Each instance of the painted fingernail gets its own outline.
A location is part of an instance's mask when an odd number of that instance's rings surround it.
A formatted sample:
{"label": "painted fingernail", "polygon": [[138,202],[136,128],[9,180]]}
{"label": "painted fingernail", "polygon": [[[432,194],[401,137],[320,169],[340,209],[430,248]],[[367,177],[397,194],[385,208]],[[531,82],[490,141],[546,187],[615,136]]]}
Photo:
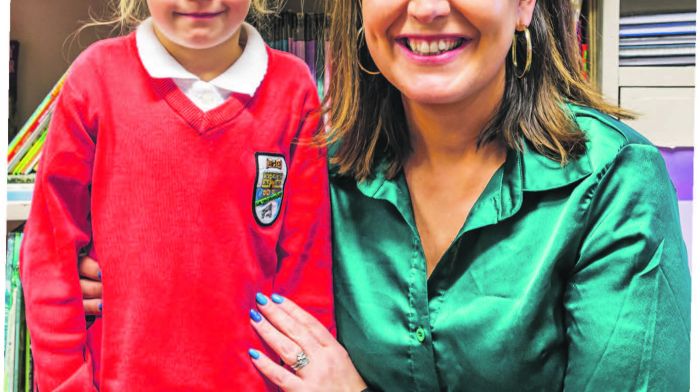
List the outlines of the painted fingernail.
{"label": "painted fingernail", "polygon": [[102,279],[102,275],[101,271],[98,271],[98,280],[101,280]]}
{"label": "painted fingernail", "polygon": [[101,302],[98,306],[99,312],[102,312],[103,306],[103,305]]}
{"label": "painted fingernail", "polygon": [[257,293],[256,296],[256,302],[261,305],[266,305],[268,302],[267,298],[262,294],[261,293]]}
{"label": "painted fingernail", "polygon": [[260,313],[253,309],[251,309],[249,313],[252,320],[256,322],[257,323],[261,321],[262,321],[262,317]]}
{"label": "painted fingernail", "polygon": [[260,352],[256,350],[252,349],[249,349],[248,352],[251,358],[255,359],[256,360],[260,358]]}
{"label": "painted fingernail", "polygon": [[271,295],[271,299],[274,303],[279,304],[281,304],[284,300],[285,299],[281,296],[277,294],[273,294]]}

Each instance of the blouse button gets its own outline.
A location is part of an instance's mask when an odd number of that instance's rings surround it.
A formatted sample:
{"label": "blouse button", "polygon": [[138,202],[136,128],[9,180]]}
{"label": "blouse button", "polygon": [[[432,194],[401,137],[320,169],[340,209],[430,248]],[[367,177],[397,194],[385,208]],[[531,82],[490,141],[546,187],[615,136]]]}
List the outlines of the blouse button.
{"label": "blouse button", "polygon": [[419,343],[422,343],[425,339],[426,335],[425,334],[425,330],[421,327],[419,327],[416,331],[416,337]]}

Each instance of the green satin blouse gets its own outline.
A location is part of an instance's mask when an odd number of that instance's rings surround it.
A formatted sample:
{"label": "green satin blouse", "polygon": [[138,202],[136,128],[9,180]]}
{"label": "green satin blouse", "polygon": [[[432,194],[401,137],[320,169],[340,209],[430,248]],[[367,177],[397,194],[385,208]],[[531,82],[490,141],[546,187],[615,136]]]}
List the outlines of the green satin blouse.
{"label": "green satin blouse", "polygon": [[374,179],[361,183],[331,173],[334,256],[334,287],[338,336],[371,389],[389,391],[687,391],[689,387],[690,278],[686,250],[681,235],[676,195],[659,151],[631,128],[594,110],[571,106],[575,119],[588,138],[586,154],[563,167],[526,147],[522,153],[511,151],[474,206],[462,228],[429,279],[404,176],[385,180],[381,164]]}

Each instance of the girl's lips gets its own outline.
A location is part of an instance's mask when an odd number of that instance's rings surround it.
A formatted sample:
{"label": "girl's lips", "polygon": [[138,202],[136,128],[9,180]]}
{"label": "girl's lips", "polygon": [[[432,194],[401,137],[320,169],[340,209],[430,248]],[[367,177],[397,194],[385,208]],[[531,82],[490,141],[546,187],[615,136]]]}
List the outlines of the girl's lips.
{"label": "girl's lips", "polygon": [[211,18],[215,17],[224,13],[226,11],[219,11],[217,12],[197,12],[189,13],[179,12],[175,12],[175,15],[179,16],[183,16],[202,19]]}

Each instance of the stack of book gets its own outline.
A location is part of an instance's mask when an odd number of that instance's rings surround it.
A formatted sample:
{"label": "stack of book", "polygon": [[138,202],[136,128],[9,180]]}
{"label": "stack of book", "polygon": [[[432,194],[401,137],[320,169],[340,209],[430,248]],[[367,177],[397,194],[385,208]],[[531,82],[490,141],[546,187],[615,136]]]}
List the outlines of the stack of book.
{"label": "stack of book", "polygon": [[681,12],[677,13],[654,14],[648,15],[627,16],[620,18],[620,66],[690,66],[695,65],[695,50],[696,16],[695,12]]}
{"label": "stack of book", "polygon": [[291,53],[305,61],[316,81],[320,97],[324,96],[324,77],[327,66],[325,55],[327,48],[327,43],[324,38],[328,23],[327,17],[323,14],[311,13],[300,13],[284,12],[274,17],[258,28],[265,40],[271,48]]}
{"label": "stack of book", "polygon": [[66,75],[64,74],[36,109],[9,144],[8,149],[8,178],[9,182],[14,182],[15,177],[22,183],[21,179],[35,173],[37,165],[41,155],[41,151],[45,141],[51,117],[55,107],[57,97],[63,84]]}
{"label": "stack of book", "polygon": [[27,330],[23,301],[22,287],[20,282],[18,268],[19,250],[23,235],[20,231],[7,234],[7,252],[6,267],[5,316],[4,326],[5,342],[4,353],[5,361],[3,387],[3,391],[20,392],[29,392],[33,390],[33,365],[31,355],[29,334]]}

